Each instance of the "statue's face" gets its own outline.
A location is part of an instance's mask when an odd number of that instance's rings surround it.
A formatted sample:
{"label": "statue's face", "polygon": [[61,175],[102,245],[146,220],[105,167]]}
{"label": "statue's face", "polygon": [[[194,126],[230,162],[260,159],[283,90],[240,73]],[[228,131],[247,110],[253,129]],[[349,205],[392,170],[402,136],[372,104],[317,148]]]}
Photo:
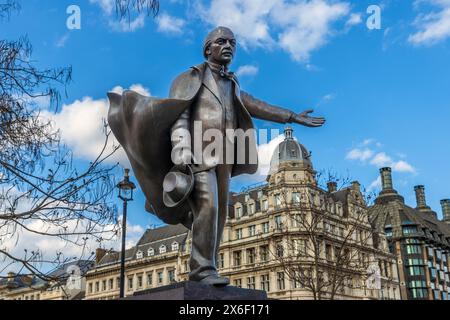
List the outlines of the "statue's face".
{"label": "statue's face", "polygon": [[209,47],[206,52],[209,61],[219,64],[223,65],[227,65],[231,63],[235,55],[236,51],[236,40],[233,34],[228,32],[217,35],[214,39]]}

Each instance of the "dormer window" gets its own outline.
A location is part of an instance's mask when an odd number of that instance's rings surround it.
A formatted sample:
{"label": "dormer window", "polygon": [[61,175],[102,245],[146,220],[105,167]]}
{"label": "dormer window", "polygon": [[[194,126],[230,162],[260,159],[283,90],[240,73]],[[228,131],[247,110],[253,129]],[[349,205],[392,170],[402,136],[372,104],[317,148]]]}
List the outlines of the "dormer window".
{"label": "dormer window", "polygon": [[249,215],[253,215],[255,212],[255,206],[252,202],[252,204],[249,204],[248,207]]}
{"label": "dormer window", "polygon": [[267,211],[269,207],[268,206],[268,200],[266,199],[265,198],[262,202],[262,211]]}
{"label": "dormer window", "polygon": [[238,207],[237,209],[236,207],[236,218],[238,218],[242,217],[242,207]]}
{"label": "dormer window", "polygon": [[143,257],[143,252],[142,251],[138,251],[136,254],[136,258],[138,259],[142,259]]}
{"label": "dormer window", "polygon": [[173,242],[172,245],[172,251],[178,251],[179,247],[179,246],[178,242]]}
{"label": "dormer window", "polygon": [[153,248],[149,248],[147,254],[149,256],[154,256],[155,252]]}
{"label": "dormer window", "polygon": [[165,245],[161,245],[159,249],[159,253],[162,254],[162,253],[166,253],[167,249]]}

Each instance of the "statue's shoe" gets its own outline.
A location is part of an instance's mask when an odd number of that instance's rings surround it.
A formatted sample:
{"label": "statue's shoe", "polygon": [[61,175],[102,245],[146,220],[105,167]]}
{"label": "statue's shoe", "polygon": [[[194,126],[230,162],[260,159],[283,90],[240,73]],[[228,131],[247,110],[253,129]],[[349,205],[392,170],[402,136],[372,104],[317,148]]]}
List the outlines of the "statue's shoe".
{"label": "statue's shoe", "polygon": [[217,276],[219,275],[210,275],[206,277],[199,281],[200,283],[209,285],[218,286],[226,286],[230,284],[230,282],[228,278]]}

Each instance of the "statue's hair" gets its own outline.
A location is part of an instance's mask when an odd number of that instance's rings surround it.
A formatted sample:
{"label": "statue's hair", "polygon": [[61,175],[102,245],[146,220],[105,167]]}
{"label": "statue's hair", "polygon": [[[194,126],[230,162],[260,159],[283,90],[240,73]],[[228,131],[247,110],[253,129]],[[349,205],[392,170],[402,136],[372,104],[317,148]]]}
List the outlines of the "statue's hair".
{"label": "statue's hair", "polygon": [[208,58],[208,55],[206,53],[210,46],[217,37],[222,34],[226,33],[230,33],[234,35],[234,34],[231,29],[230,29],[226,27],[220,26],[210,31],[212,32],[209,32],[204,42],[203,49],[203,54],[205,58]]}

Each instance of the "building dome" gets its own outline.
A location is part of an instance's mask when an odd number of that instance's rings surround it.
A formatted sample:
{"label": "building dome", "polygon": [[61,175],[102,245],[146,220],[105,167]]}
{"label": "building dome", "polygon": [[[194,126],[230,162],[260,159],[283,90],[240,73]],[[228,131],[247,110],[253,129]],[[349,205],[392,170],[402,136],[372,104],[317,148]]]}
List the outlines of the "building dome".
{"label": "building dome", "polygon": [[271,160],[270,173],[273,173],[279,170],[279,168],[285,165],[302,169],[313,169],[310,153],[303,145],[294,140],[293,135],[293,129],[290,127],[286,127],[284,134],[286,138],[278,146],[275,150]]}

